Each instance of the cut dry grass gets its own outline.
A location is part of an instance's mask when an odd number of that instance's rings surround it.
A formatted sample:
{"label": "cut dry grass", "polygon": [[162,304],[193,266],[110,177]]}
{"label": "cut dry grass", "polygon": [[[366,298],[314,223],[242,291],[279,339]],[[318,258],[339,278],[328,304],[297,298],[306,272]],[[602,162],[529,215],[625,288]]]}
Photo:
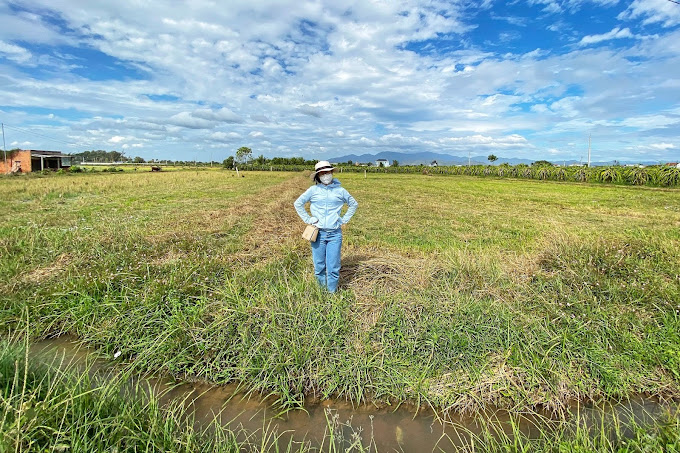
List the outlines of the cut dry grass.
{"label": "cut dry grass", "polygon": [[48,279],[56,277],[68,267],[72,260],[72,257],[66,253],[61,253],[54,262],[47,266],[39,267],[31,271],[24,276],[23,280],[28,283],[35,282],[40,283]]}
{"label": "cut dry grass", "polygon": [[348,246],[343,253],[343,266],[341,270],[341,278],[344,287],[351,289],[360,301],[371,296],[388,296],[400,293],[417,292],[422,291],[431,286],[438,272],[442,271],[442,262],[431,256],[427,257],[419,253],[406,254],[391,250],[366,247]]}

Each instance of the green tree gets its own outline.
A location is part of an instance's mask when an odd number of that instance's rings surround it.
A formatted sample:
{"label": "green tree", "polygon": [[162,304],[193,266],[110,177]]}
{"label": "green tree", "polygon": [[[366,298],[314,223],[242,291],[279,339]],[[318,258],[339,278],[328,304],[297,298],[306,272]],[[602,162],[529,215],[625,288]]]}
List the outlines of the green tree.
{"label": "green tree", "polygon": [[263,156],[265,155],[261,155],[255,159],[255,162],[259,165],[264,165],[267,163],[267,159]]}
{"label": "green tree", "polygon": [[490,154],[487,158],[491,163],[496,162],[494,161],[498,160],[498,157],[493,154]]}
{"label": "green tree", "polygon": [[394,167],[398,167],[399,165],[398,159],[397,161],[396,159],[392,161],[392,166]]}
{"label": "green tree", "polygon": [[136,156],[133,161],[135,163],[145,163],[145,161],[142,157],[138,156]]}
{"label": "green tree", "polygon": [[531,166],[535,167],[548,166],[552,166],[554,165],[550,162],[545,160],[539,160],[532,163]]}
{"label": "green tree", "polygon": [[125,156],[123,152],[113,151],[108,152],[104,150],[93,150],[91,151],[85,151],[78,153],[71,154],[73,158],[83,161],[92,162],[118,162],[116,161],[128,162],[132,160]]}
{"label": "green tree", "polygon": [[117,162],[124,161],[125,159],[123,153],[119,152],[114,150],[109,153],[113,162]]}
{"label": "green tree", "polygon": [[227,157],[229,158],[224,159],[223,163],[223,167],[228,169],[232,169],[234,166],[234,157],[232,156]]}
{"label": "green tree", "polygon": [[252,150],[248,147],[243,146],[239,148],[236,152],[236,161],[239,163],[246,163],[250,160],[252,159]]}

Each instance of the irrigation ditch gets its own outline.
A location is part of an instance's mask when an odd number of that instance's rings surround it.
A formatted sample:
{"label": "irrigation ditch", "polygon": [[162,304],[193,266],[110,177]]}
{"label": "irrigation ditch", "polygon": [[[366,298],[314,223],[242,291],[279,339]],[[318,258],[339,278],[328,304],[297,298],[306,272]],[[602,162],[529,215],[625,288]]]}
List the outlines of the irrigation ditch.
{"label": "irrigation ditch", "polygon": [[[305,451],[472,451],[488,442],[511,443],[521,438],[523,442],[542,439],[548,433],[589,433],[593,436],[605,436],[614,443],[634,436],[636,427],[659,424],[666,417],[677,417],[680,412],[680,402],[660,399],[639,394],[623,401],[595,402],[572,401],[566,418],[560,418],[546,411],[518,414],[492,408],[473,416],[447,414],[445,418],[431,409],[407,404],[390,407],[368,404],[356,405],[344,400],[334,399],[322,400],[309,398],[298,410],[282,411],[276,406],[276,396],[252,394],[236,384],[218,386],[199,381],[178,380],[166,375],[125,375],[129,389],[136,389],[136,398],[145,399],[152,393],[162,405],[179,404],[197,431],[219,427],[233,433],[238,444],[250,450]],[[36,341],[30,347],[27,358],[67,370],[84,370],[96,381],[118,378],[121,365],[102,358],[70,335]]]}

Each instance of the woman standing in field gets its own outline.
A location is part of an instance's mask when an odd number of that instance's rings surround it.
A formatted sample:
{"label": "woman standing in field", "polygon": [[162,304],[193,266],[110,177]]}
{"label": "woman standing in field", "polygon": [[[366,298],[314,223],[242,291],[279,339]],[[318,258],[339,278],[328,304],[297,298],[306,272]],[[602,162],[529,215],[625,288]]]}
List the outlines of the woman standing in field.
{"label": "woman standing in field", "polygon": [[[337,179],[333,178],[334,167],[327,161],[319,161],[315,166],[315,171],[311,176],[315,184],[308,189],[295,201],[294,206],[298,214],[305,223],[315,225],[320,229],[317,238],[311,245],[315,274],[321,286],[327,288],[329,292],[337,291],[341,262],[342,226],[350,221],[359,204],[340,183]],[[341,218],[341,209],[345,204],[349,205],[346,213]],[[305,205],[310,202],[311,217],[306,210]]]}

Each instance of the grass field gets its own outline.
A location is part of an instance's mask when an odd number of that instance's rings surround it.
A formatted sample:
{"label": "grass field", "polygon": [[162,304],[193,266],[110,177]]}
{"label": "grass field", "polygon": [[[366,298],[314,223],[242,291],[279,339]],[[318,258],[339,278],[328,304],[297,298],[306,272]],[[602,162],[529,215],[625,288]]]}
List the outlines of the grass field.
{"label": "grass field", "polygon": [[242,179],[227,171],[186,171],[1,178],[0,225],[0,330],[14,335],[26,329],[33,338],[73,333],[107,356],[133,365],[137,370],[153,370],[220,383],[239,381],[252,390],[276,394],[283,409],[298,407],[309,396],[391,404],[411,402],[453,412],[477,412],[494,405],[516,411],[544,408],[560,413],[575,399],[617,398],[641,392],[662,397],[680,397],[680,197],[678,190],[462,177],[342,174],[338,176],[360,205],[345,233],[340,293],[329,296],[316,287],[308,245],[299,237],[303,226],[292,208],[293,201],[310,183],[302,174],[277,172],[247,173]]}

